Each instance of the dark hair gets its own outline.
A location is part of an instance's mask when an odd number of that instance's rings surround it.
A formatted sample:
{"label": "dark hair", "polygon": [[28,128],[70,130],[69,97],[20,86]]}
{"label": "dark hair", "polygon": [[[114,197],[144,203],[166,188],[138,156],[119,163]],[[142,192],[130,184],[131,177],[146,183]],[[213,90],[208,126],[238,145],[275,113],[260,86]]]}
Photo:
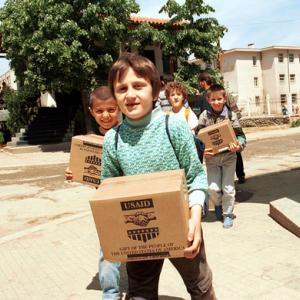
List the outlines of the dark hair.
{"label": "dark hair", "polygon": [[209,89],[207,91],[207,96],[209,97],[211,93],[215,92],[219,92],[221,91],[223,92],[223,96],[227,95],[226,94],[225,89],[222,85],[218,84],[213,84],[215,85],[211,85]]}
{"label": "dark hair", "polygon": [[210,74],[206,72],[203,72],[199,74],[198,78],[198,82],[201,81],[205,81],[208,85],[212,85],[213,81],[212,76]]}
{"label": "dark hair", "polygon": [[182,84],[182,83],[174,81],[166,84],[165,91],[166,98],[168,99],[170,95],[173,90],[176,90],[182,93],[183,94],[183,98],[186,99],[187,93],[186,87]]}
{"label": "dark hair", "polygon": [[144,78],[150,81],[152,88],[152,95],[155,99],[159,94],[161,87],[160,76],[158,71],[154,64],[147,58],[142,56],[135,53],[129,53],[127,52],[122,54],[119,58],[112,66],[110,70],[108,78],[109,86],[113,95],[115,96],[114,89],[114,83],[122,78],[125,74],[128,68],[132,68],[135,73],[139,76]]}
{"label": "dark hair", "polygon": [[93,102],[95,99],[99,100],[104,101],[112,99],[115,99],[111,92],[110,88],[107,86],[100,86],[93,90],[90,94],[89,103],[89,107],[92,107],[93,103]]}

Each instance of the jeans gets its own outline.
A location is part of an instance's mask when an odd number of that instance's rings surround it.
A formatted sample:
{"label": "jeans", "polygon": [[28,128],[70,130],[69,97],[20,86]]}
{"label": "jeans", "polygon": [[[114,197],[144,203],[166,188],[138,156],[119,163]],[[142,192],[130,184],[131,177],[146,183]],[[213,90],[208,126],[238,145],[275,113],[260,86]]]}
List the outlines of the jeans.
{"label": "jeans", "polygon": [[[181,276],[192,300],[216,300],[214,289],[212,285],[212,273],[206,259],[204,240],[202,242],[199,254],[194,259],[178,258],[170,258],[170,260]],[[128,278],[128,298],[131,300],[158,300],[158,290],[159,278],[162,268],[164,260],[160,259],[161,260],[153,260],[133,262],[128,262],[126,263]]]}
{"label": "jeans", "polygon": [[236,154],[229,152],[224,152],[216,155],[206,160],[208,183],[208,192],[210,197],[213,201],[216,206],[222,205],[224,218],[226,216],[232,216],[233,211],[234,207],[235,197],[235,193],[234,179],[236,164]]}
{"label": "jeans", "polygon": [[119,290],[120,276],[120,267],[121,263],[119,262],[112,262],[105,260],[101,249],[100,247],[99,269],[99,280],[103,293],[102,299],[105,300],[116,300],[121,299],[120,296]]}

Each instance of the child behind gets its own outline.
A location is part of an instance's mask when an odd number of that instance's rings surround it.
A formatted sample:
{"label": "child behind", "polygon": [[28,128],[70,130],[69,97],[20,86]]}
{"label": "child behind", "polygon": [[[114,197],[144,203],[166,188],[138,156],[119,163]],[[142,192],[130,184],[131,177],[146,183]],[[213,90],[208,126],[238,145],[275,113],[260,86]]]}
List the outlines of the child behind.
{"label": "child behind", "polygon": [[[116,101],[111,93],[109,86],[101,86],[92,91],[90,95],[89,106],[89,111],[95,120],[99,127],[96,132],[90,132],[101,136],[105,135],[107,131],[117,125],[119,121],[120,112]],[[100,283],[103,293],[102,299],[107,300],[115,300],[120,299],[119,294],[119,288],[120,274],[119,270],[120,266],[120,263],[114,263],[104,260],[103,254],[100,248],[99,269],[99,279]],[[72,180],[73,176],[72,172],[68,167],[65,171],[65,176],[66,180]]]}
{"label": "child behind", "polygon": [[[139,55],[128,53],[121,56],[111,69],[109,75],[109,83],[115,97],[122,112],[126,117],[122,124],[108,133],[105,137],[103,151],[101,180],[111,177],[123,176],[169,170],[184,169],[186,174],[188,186],[190,211],[189,232],[187,239],[189,246],[184,250],[185,258],[174,258],[170,260],[182,277],[193,300],[200,299],[215,299],[214,290],[212,286],[212,275],[206,260],[205,250],[201,228],[201,207],[204,201],[207,185],[205,173],[197,155],[191,132],[185,123],[172,116],[169,119],[169,126],[170,138],[174,147],[171,144],[166,132],[166,116],[159,106],[153,110],[153,102],[157,99],[160,88],[159,73],[151,61]],[[128,299],[158,299],[158,285],[159,277],[163,264],[163,259],[146,261],[130,262],[126,263],[128,278]]]}
{"label": "child behind", "polygon": [[187,95],[187,91],[186,89],[181,83],[174,81],[175,82],[171,82],[167,83],[165,90],[166,97],[171,105],[172,107],[172,111],[176,116],[182,120],[187,122],[188,125],[193,132],[193,134],[195,129],[198,125],[198,120],[194,112],[192,111],[190,107],[184,107],[184,104],[186,100]]}
{"label": "child behind", "polygon": [[220,85],[213,85],[209,88],[207,99],[210,107],[202,112],[199,118],[199,127],[200,129],[222,121],[226,119],[230,119],[239,143],[233,143],[229,145],[229,151],[214,154],[211,148],[206,148],[204,152],[204,156],[206,160],[207,172],[209,188],[209,195],[215,204],[215,211],[217,219],[223,222],[223,228],[230,228],[233,224],[233,213],[235,198],[235,192],[234,179],[236,163],[236,151],[242,151],[246,143],[246,138],[240,126],[236,113],[230,111],[225,104],[226,104],[226,98],[225,89]]}

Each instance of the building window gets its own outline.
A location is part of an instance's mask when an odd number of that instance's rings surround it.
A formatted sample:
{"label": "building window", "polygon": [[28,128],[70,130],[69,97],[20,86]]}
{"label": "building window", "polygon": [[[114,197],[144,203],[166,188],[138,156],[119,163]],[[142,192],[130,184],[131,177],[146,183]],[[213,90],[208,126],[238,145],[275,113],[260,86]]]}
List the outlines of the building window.
{"label": "building window", "polygon": [[260,102],[260,97],[259,96],[255,96],[255,100],[256,106],[259,106]]}
{"label": "building window", "polygon": [[258,87],[258,77],[254,77],[254,86],[257,87]]}
{"label": "building window", "polygon": [[297,94],[292,94],[292,102],[295,103],[297,102]]}
{"label": "building window", "polygon": [[284,82],[285,78],[285,74],[279,74],[279,78],[280,82]]}
{"label": "building window", "polygon": [[289,54],[289,62],[293,63],[294,61],[294,54]]}
{"label": "building window", "polygon": [[284,58],[282,53],[279,53],[278,56],[278,62],[283,62]]}
{"label": "building window", "polygon": [[257,60],[256,56],[253,56],[252,58],[253,66],[256,66],[257,62]]}
{"label": "building window", "polygon": [[281,94],[280,96],[281,104],[285,104],[286,102],[286,98],[287,100],[286,95],[287,94]]}
{"label": "building window", "polygon": [[290,74],[290,80],[293,84],[295,81],[295,74]]}

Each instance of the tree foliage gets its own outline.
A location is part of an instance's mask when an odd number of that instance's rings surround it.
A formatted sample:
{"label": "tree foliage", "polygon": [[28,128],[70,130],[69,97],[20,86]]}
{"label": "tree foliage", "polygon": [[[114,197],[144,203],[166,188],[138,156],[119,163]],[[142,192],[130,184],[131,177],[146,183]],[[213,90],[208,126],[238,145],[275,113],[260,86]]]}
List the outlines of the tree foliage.
{"label": "tree foliage", "polygon": [[96,1],[68,0],[7,0],[0,13],[1,29],[3,36],[3,45],[7,52],[7,58],[11,60],[11,66],[15,69],[16,75],[21,85],[28,85],[35,86],[40,90],[53,90],[61,92],[68,92],[75,89],[80,90],[88,88],[106,77],[107,71],[112,62],[117,56],[128,31],[129,14],[138,12],[138,5],[132,0],[100,0]]}
{"label": "tree foliage", "polygon": [[[7,52],[7,58],[11,60],[11,66],[15,71],[20,86],[28,86],[33,91],[53,90],[60,92],[66,92],[88,89],[104,81],[111,63],[116,59],[122,49],[128,48],[141,50],[147,45],[159,45],[166,57],[175,57],[179,59],[180,67],[176,76],[191,86],[195,86],[195,74],[199,72],[199,68],[186,63],[191,55],[211,63],[219,50],[218,41],[223,35],[226,29],[218,24],[216,19],[207,15],[215,10],[201,0],[187,0],[181,5],[173,0],[168,0],[160,11],[167,13],[171,20],[162,28],[158,29],[145,23],[129,30],[130,15],[139,11],[139,7],[135,0],[95,0],[91,1],[79,0],[7,0],[4,6],[0,11],[0,30],[3,36],[3,45]],[[181,22],[181,26],[175,26],[177,22]]]}

